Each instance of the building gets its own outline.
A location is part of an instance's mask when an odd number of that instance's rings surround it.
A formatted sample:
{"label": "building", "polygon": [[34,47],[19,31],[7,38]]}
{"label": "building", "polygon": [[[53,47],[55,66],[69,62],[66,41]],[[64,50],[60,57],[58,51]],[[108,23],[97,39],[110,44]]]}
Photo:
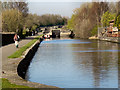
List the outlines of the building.
{"label": "building", "polygon": [[114,27],[114,20],[112,20],[109,22],[110,26],[108,27],[107,28],[107,36],[110,37],[120,37],[120,32],[117,27]]}

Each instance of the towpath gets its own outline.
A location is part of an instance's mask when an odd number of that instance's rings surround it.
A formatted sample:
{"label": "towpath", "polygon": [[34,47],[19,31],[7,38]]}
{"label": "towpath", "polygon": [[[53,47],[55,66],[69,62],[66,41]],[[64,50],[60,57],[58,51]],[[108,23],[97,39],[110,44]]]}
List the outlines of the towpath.
{"label": "towpath", "polygon": [[[43,33],[39,33],[34,36],[30,36],[26,38],[21,40],[19,43],[19,48],[16,48],[14,44],[14,43],[1,47],[2,49],[2,66],[6,65],[7,63],[10,59],[8,59],[8,55],[9,56],[14,53],[14,52],[28,43],[33,39],[35,38],[33,37],[35,37],[42,34]],[[3,69],[4,69],[4,68],[3,67]]]}
{"label": "towpath", "polygon": [[[0,68],[2,72],[2,75],[1,73],[0,77],[5,78],[6,78],[12,83],[18,85],[22,85],[31,87],[36,88],[55,88],[57,87],[45,85],[41,84],[28,81],[27,81],[23,79],[19,76],[18,77],[17,71],[17,67],[20,62],[22,59],[22,58],[9,59],[8,56],[9,56],[15,52],[17,50],[14,44],[15,43],[7,45],[6,46],[2,46],[0,49],[0,54],[2,57],[1,59],[3,60],[0,60],[2,64],[0,64],[1,66],[1,68]],[[19,43],[19,48],[25,45],[35,38],[37,36],[42,34],[43,33],[38,33],[38,35],[34,36],[27,37],[26,39],[22,39]]]}

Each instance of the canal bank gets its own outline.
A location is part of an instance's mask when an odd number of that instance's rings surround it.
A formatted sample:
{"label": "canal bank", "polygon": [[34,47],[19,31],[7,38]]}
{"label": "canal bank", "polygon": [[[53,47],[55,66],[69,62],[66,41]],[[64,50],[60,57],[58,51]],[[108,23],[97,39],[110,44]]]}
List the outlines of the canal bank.
{"label": "canal bank", "polygon": [[111,42],[120,44],[120,37],[99,37],[93,36],[88,38],[91,40],[93,39],[94,40],[98,40]]}
{"label": "canal bank", "polygon": [[120,45],[120,37],[100,37],[99,40],[109,41],[110,42],[119,43]]}
{"label": "canal bank", "polygon": [[[55,88],[57,87],[45,85],[41,84],[28,81],[23,79],[23,77],[21,78],[18,74],[19,70],[22,71],[23,69],[21,68],[24,68],[20,66],[20,63],[24,61],[22,60],[26,60],[24,59],[31,54],[29,53],[33,51],[35,54],[35,51],[33,49],[37,50],[38,45],[39,47],[40,42],[37,41],[37,42],[28,49],[26,51],[24,54],[24,56],[19,58],[12,59],[8,59],[7,57],[17,50],[14,45],[15,44],[10,44],[6,46],[2,47],[2,78],[6,78],[7,79],[12,83],[17,85],[21,85],[28,86],[34,88]],[[19,41],[21,42],[19,43],[21,48],[23,46],[32,40],[32,38],[30,39],[25,39],[21,41]],[[29,59],[28,61],[27,59],[24,64],[28,65],[28,63],[30,63]]]}
{"label": "canal bank", "polygon": [[[110,42],[120,43],[120,37],[119,34],[120,34],[119,32],[119,29],[117,27],[113,27],[113,23],[111,27],[111,24],[110,24],[110,27],[107,27],[107,28],[105,27],[98,28],[98,35],[97,36],[99,40],[109,41]],[[111,23],[111,22],[110,22]]]}

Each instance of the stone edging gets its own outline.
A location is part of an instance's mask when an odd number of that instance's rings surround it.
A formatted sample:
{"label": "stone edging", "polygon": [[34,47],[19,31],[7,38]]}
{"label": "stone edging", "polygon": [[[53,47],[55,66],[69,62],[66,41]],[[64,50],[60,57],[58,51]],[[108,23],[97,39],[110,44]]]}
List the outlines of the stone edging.
{"label": "stone edging", "polygon": [[34,44],[32,48],[31,47],[27,53],[24,54],[26,54],[19,64],[17,68],[18,75],[24,79],[25,79],[25,76],[28,68],[32,59],[35,54],[35,52],[36,52],[38,48],[40,43],[38,42]]}
{"label": "stone edging", "polygon": [[[38,43],[38,41],[34,42],[36,43],[34,44],[25,52],[24,57],[19,64],[17,68],[17,71],[18,75],[24,79],[25,79],[26,73],[31,61],[37,50],[40,44],[43,40],[44,39],[40,38]],[[56,88],[58,87],[52,86],[50,86],[37,83],[34,83],[35,85],[35,87],[40,88]],[[30,85],[30,83],[33,84],[33,83],[34,82],[29,82]]]}
{"label": "stone edging", "polygon": [[100,37],[99,40],[107,41],[110,42],[119,43],[120,45],[120,38],[118,37]]}

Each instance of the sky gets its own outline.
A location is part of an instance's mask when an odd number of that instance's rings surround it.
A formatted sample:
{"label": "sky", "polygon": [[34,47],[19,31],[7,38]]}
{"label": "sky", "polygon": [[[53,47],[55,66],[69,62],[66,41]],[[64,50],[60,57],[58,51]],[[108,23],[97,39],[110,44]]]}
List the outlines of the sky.
{"label": "sky", "polygon": [[29,2],[28,5],[29,9],[29,13],[40,15],[47,14],[58,14],[62,16],[65,16],[70,18],[72,16],[73,12],[73,11],[75,8],[79,8],[80,6],[83,2]]}
{"label": "sky", "polygon": [[88,2],[93,0],[28,0],[26,1],[33,2]]}
{"label": "sky", "polygon": [[[79,8],[81,4],[85,3],[86,2],[98,1],[98,0],[31,0],[27,0],[29,9],[29,13],[40,15],[47,14],[60,14],[61,16],[65,16],[70,18],[72,16],[73,12],[73,11],[75,8]],[[120,0],[99,0],[100,1],[102,1],[113,2],[120,1]]]}
{"label": "sky", "polygon": [[120,0],[28,0],[26,1],[33,2],[85,2],[98,1],[102,1],[113,2],[120,1]]}

